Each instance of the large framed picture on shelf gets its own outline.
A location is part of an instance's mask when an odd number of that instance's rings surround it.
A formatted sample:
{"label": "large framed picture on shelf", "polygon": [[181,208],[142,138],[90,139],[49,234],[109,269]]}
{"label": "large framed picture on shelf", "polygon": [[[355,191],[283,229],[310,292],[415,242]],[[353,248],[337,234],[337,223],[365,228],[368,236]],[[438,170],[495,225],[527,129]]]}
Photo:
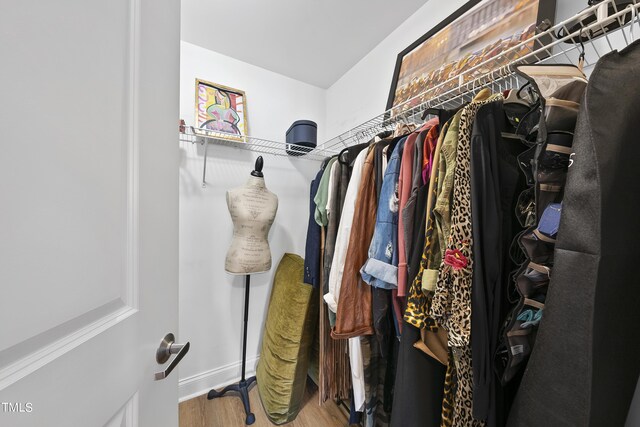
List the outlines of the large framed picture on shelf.
{"label": "large framed picture on shelf", "polygon": [[[553,24],[555,13],[556,0],[471,0],[399,54],[397,59],[387,104],[388,110],[408,101],[431,88],[430,97],[444,93],[456,87],[462,78],[463,83],[474,78],[477,72],[485,73],[495,70],[524,55],[531,52],[532,42],[495,62],[490,69],[476,70],[474,74],[468,70],[508,49],[521,43],[534,35],[537,24],[547,19]],[[418,98],[397,109],[394,113],[401,112],[427,100]]]}
{"label": "large framed picture on shelf", "polygon": [[247,120],[246,97],[243,91],[196,78],[195,99],[195,133],[235,141],[244,142],[248,129]]}

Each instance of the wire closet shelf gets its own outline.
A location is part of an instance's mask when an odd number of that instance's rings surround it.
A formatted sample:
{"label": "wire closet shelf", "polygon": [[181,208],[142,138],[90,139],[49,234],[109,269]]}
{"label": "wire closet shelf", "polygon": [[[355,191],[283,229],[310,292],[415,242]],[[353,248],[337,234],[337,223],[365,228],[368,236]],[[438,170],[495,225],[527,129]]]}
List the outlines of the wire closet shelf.
{"label": "wire closet shelf", "polygon": [[[335,153],[347,147],[369,140],[381,132],[394,129],[398,123],[422,123],[425,112],[432,108],[454,108],[471,100],[482,88],[489,88],[496,92],[517,87],[523,83],[522,79],[515,71],[518,64],[579,64],[582,57],[584,70],[593,66],[603,55],[616,49],[621,50],[636,40],[633,27],[640,34],[640,0],[631,0],[625,8],[619,8],[614,0],[604,0],[553,26],[540,24],[535,35],[460,73],[369,120],[327,141],[323,146],[324,150]],[[610,30],[610,26],[616,29]]]}
{"label": "wire closet shelf", "polygon": [[454,108],[471,100],[483,87],[498,91],[519,87],[524,82],[515,72],[517,64],[578,64],[582,58],[585,71],[589,69],[605,54],[617,49],[622,49],[636,40],[635,30],[640,36],[640,0],[627,0],[624,8],[618,7],[615,0],[604,0],[555,25],[541,23],[534,35],[435,86],[430,87],[408,100],[321,144],[312,149],[254,137],[244,136],[237,141],[229,140],[228,136],[187,126],[180,134],[180,141],[203,144],[205,148],[205,162],[203,174],[203,185],[206,172],[207,148],[210,143],[277,156],[297,156],[301,159],[321,160],[337,154],[343,149],[369,140],[383,131],[393,130],[398,123],[421,123],[425,112],[432,108]]}
{"label": "wire closet shelf", "polygon": [[198,129],[191,126],[186,126],[184,132],[180,132],[180,140],[184,142],[198,143],[205,146],[205,155],[208,143],[236,148],[256,152],[262,154],[267,154],[281,156],[299,156],[303,159],[314,160],[322,160],[335,154],[320,147],[312,149],[302,146],[287,144],[281,141],[276,141],[248,136],[239,137],[235,140],[230,139],[227,134],[211,131]]}
{"label": "wire closet shelf", "polygon": [[180,141],[200,144],[204,146],[204,157],[202,179],[202,187],[206,188],[207,157],[208,158],[209,143],[220,146],[226,146],[258,153],[279,156],[298,156],[303,159],[321,161],[333,155],[335,153],[319,148],[310,149],[310,148],[288,144],[281,142],[246,136],[241,137],[236,140],[230,140],[228,135],[221,133],[205,130],[197,129],[192,126],[185,126],[184,130],[180,132]]}

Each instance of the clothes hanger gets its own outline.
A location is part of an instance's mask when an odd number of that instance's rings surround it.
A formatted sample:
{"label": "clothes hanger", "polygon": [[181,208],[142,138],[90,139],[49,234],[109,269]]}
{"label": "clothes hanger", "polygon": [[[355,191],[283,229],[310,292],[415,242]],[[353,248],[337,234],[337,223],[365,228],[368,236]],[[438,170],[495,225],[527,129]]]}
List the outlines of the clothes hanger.
{"label": "clothes hanger", "polygon": [[530,81],[526,81],[516,92],[516,95],[517,99],[525,101],[525,97],[522,96],[522,91],[526,89],[527,89],[528,100],[529,99],[533,102],[537,101],[537,96],[536,96]]}
{"label": "clothes hanger", "polygon": [[530,108],[533,102],[529,101],[519,95],[521,95],[521,90],[523,90],[526,84],[519,89],[510,89],[508,95],[504,99],[504,103],[508,103],[519,104],[525,107]]}
{"label": "clothes hanger", "polygon": [[580,52],[578,62],[578,67],[581,72],[584,73],[583,68],[584,68],[585,56],[585,48],[582,40],[581,39],[579,43],[580,45]]}
{"label": "clothes hanger", "polygon": [[347,165],[350,163],[343,161],[343,154],[349,151],[349,147],[346,147],[339,152],[338,157],[338,162],[343,165]]}
{"label": "clothes hanger", "polygon": [[425,120],[428,115],[432,115],[438,117],[440,124],[444,124],[460,110],[466,103],[463,97],[463,102],[459,106],[447,108],[448,101],[444,103],[443,108],[429,108],[423,112],[421,119]]}
{"label": "clothes hanger", "polygon": [[392,131],[388,129],[384,129],[375,136],[377,136],[382,139],[386,138],[392,135],[393,132]]}
{"label": "clothes hanger", "polygon": [[441,109],[435,108],[427,108],[423,113],[420,119],[424,121],[427,117],[428,115],[439,116]]}
{"label": "clothes hanger", "polygon": [[[375,131],[375,127],[371,129],[367,129],[359,132],[355,134],[355,139],[356,137],[357,144],[344,148],[337,154],[338,162],[343,165],[348,166],[350,165],[351,160],[345,161],[343,155],[351,149],[357,148],[370,145],[373,139],[369,140],[366,142],[360,142],[363,137],[368,137],[369,133]],[[377,136],[381,134],[375,135]],[[383,134],[384,132],[380,133]]]}

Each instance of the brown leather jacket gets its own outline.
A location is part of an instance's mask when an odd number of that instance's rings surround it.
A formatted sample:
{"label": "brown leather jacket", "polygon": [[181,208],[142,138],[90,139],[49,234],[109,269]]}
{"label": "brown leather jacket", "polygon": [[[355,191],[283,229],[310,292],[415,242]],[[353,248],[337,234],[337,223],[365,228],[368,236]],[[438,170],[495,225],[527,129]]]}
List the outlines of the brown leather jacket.
{"label": "brown leather jacket", "polygon": [[377,209],[376,193],[374,175],[374,151],[371,146],[363,167],[361,181],[355,205],[355,211],[344,268],[344,272],[341,285],[335,326],[331,334],[334,339],[344,339],[364,335],[370,335],[374,333],[372,318],[372,296],[371,287],[362,280],[360,270],[368,257],[368,249],[373,236],[375,226]]}

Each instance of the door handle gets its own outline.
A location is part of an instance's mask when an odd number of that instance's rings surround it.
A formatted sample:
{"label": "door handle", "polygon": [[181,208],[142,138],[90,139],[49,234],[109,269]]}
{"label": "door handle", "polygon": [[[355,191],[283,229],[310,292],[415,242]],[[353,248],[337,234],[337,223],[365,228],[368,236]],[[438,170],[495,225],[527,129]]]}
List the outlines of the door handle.
{"label": "door handle", "polygon": [[155,380],[161,380],[167,377],[189,351],[190,345],[189,341],[184,344],[176,344],[174,334],[169,333],[162,340],[156,352],[156,360],[158,364],[164,364],[169,360],[172,354],[177,354],[175,356],[167,368],[163,371],[155,373]]}

